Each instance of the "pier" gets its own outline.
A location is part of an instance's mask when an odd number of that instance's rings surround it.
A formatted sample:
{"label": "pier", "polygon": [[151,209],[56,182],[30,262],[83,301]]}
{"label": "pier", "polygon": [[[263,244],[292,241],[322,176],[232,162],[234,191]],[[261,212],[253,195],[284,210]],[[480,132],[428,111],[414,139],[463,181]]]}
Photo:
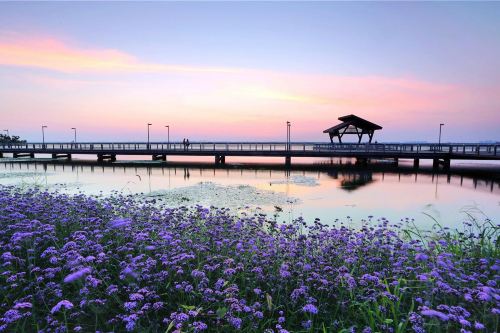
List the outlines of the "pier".
{"label": "pier", "polygon": [[399,159],[414,159],[414,168],[418,168],[420,160],[432,160],[434,168],[449,168],[451,160],[500,160],[500,144],[482,144],[460,143],[445,144],[401,143],[368,143],[364,144],[352,143],[274,142],[193,142],[188,146],[180,142],[164,143],[120,142],[111,143],[107,142],[95,143],[39,143],[0,144],[0,158],[12,153],[12,158],[34,158],[38,155],[47,154],[54,159],[71,159],[73,155],[94,155],[99,162],[115,162],[118,155],[126,155],[147,156],[152,160],[166,161],[168,156],[214,156],[214,164],[224,164],[227,157],[246,157],[250,156],[269,157],[283,157],[285,165],[291,165],[292,158],[303,157],[339,157],[354,158],[358,164],[366,164],[372,159],[390,159],[397,163]]}

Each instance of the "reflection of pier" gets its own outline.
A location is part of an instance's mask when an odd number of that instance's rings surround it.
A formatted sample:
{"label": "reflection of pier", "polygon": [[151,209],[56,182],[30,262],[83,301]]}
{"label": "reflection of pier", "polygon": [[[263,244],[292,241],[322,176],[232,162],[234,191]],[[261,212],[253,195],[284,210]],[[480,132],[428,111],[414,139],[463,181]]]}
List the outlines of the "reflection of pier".
{"label": "reflection of pier", "polygon": [[327,172],[329,176],[335,179],[340,179],[341,188],[349,191],[353,191],[363,186],[373,182],[372,172],[364,171],[345,171],[333,170]]}
{"label": "reflection of pier", "polygon": [[264,181],[277,177],[296,175],[301,175],[320,179],[325,176],[340,180],[339,185],[349,191],[359,189],[368,184],[376,182],[425,183],[435,184],[444,182],[454,186],[490,192],[500,193],[500,174],[497,170],[459,167],[447,171],[437,170],[424,166],[417,170],[410,166],[383,163],[361,166],[354,164],[333,164],[328,163],[312,164],[295,164],[288,168],[284,168],[282,164],[242,164],[234,165],[228,164],[215,166],[210,163],[193,163],[171,162],[167,164],[155,162],[140,162],[98,163],[91,161],[74,160],[70,163],[57,160],[51,160],[43,162],[35,159],[25,159],[0,162],[0,174],[2,169],[10,171],[62,172],[75,173],[81,175],[87,173],[118,173],[150,177],[152,174],[167,177],[170,182],[170,175],[181,175],[187,182],[191,177],[224,178],[240,178],[244,180],[251,177],[260,178]]}
{"label": "reflection of pier", "polygon": [[433,160],[434,169],[443,164],[444,169],[449,169],[451,160],[500,160],[500,144],[465,144],[461,143],[447,144],[404,144],[400,143],[380,144],[325,143],[303,142],[288,143],[276,142],[198,142],[187,145],[180,143],[123,143],[44,143],[0,144],[0,158],[9,152],[14,158],[25,157],[33,158],[37,154],[49,154],[54,159],[62,158],[71,159],[73,154],[86,155],[95,155],[100,162],[106,161],[115,162],[118,155],[150,156],[152,160],[166,161],[168,156],[210,156],[214,158],[216,164],[225,164],[226,158],[230,156],[243,157],[255,156],[266,157],[284,157],[287,165],[291,165],[291,158],[302,157],[344,157],[355,158],[361,164],[365,164],[372,159],[392,159],[397,163],[399,159],[414,159],[414,167],[418,168],[421,159]]}

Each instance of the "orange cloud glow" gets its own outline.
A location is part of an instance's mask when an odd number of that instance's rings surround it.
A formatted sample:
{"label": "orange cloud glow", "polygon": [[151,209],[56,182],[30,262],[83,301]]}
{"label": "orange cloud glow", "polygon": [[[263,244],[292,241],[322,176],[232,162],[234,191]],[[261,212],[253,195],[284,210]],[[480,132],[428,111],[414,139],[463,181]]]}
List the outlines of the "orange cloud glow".
{"label": "orange cloud glow", "polygon": [[69,73],[82,72],[102,72],[106,73],[115,72],[215,72],[228,73],[234,71],[233,69],[210,67],[200,67],[159,64],[143,62],[128,54],[120,51],[109,49],[88,49],[75,47],[53,38],[25,39],[15,40],[11,38],[0,40],[0,65],[31,67],[51,70]]}
{"label": "orange cloud glow", "polygon": [[[498,110],[500,106],[500,88],[487,89],[432,82],[410,77],[362,76],[343,76],[331,74],[293,73],[253,69],[185,66],[146,62],[122,51],[76,47],[55,38],[22,39],[0,35],[0,66],[12,66],[22,68],[38,68],[66,74],[32,72],[0,73],[0,78],[9,83],[0,90],[3,110],[10,110],[2,115],[2,122],[16,124],[22,119],[27,125],[50,121],[69,128],[75,123],[104,132],[117,132],[136,131],[142,133],[145,120],[158,124],[174,123],[178,133],[194,133],[205,138],[223,136],[253,138],[268,138],[283,136],[276,133],[285,120],[293,121],[295,134],[305,137],[323,137],[322,130],[336,123],[339,116],[352,113],[369,119],[384,126],[384,133],[411,133],[418,128],[426,130],[428,125],[445,121],[450,126],[468,126],[498,122]],[[478,113],[471,120],[468,111]],[[131,74],[117,79],[116,74]],[[140,77],[141,73],[148,73],[147,79]],[[164,75],[172,73],[190,75]]]}

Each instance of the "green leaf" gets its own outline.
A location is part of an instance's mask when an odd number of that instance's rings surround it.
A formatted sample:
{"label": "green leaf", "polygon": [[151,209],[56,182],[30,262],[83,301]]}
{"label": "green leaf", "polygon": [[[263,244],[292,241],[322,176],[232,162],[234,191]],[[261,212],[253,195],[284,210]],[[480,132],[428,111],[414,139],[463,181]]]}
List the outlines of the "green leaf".
{"label": "green leaf", "polygon": [[218,318],[223,318],[227,312],[227,308],[225,307],[217,309],[216,313]]}
{"label": "green leaf", "polygon": [[269,312],[270,311],[272,310],[272,296],[266,293],[266,300]]}
{"label": "green leaf", "polygon": [[182,308],[189,311],[192,310],[196,309],[195,308],[195,306],[181,305]]}
{"label": "green leaf", "polygon": [[171,321],[165,332],[166,333],[170,332],[170,331],[174,326],[174,321]]}

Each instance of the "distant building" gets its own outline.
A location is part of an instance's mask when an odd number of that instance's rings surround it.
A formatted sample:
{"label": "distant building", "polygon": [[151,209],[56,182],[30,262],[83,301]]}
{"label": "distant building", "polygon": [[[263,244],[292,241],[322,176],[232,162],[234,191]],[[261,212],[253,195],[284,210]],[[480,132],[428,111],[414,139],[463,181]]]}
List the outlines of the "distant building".
{"label": "distant building", "polygon": [[331,141],[333,144],[333,138],[338,136],[339,143],[342,143],[342,139],[343,135],[348,134],[356,134],[358,137],[358,143],[361,143],[362,138],[364,134],[368,134],[370,144],[371,143],[375,130],[379,130],[383,128],[382,127],[352,114],[345,116],[337,118],[343,122],[339,124],[323,131],[323,133],[328,133]]}

